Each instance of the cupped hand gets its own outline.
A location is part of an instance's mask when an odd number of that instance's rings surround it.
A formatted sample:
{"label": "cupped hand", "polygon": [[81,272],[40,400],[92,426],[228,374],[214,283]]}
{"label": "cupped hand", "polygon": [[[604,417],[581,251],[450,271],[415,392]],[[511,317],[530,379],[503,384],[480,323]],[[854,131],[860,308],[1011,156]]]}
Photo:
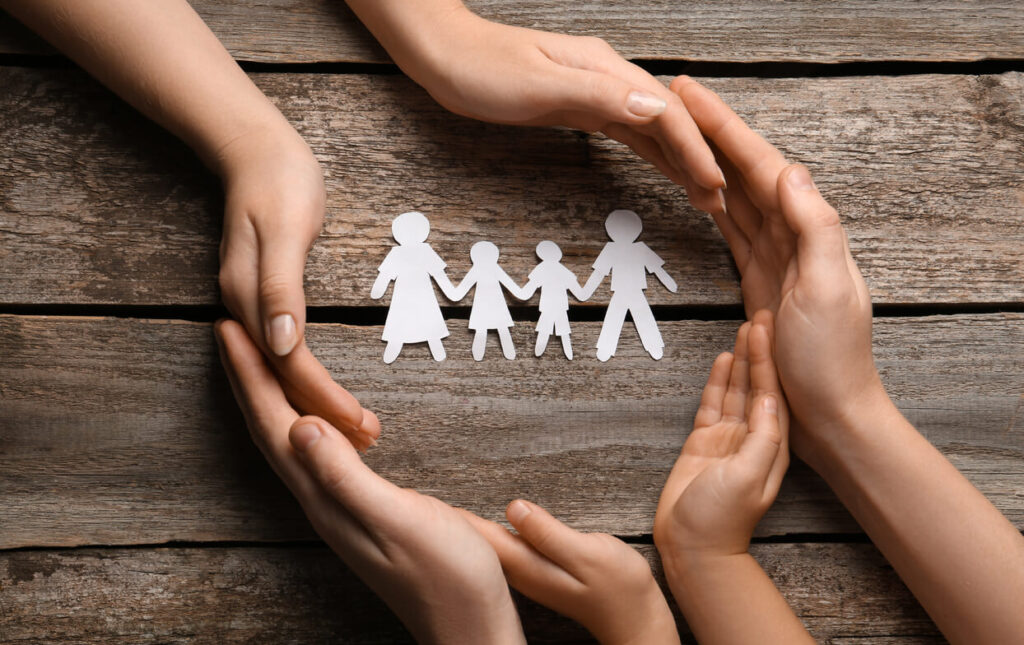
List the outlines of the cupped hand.
{"label": "cupped hand", "polygon": [[805,440],[814,440],[885,395],[873,361],[871,338],[871,304],[868,289],[850,253],[847,238],[836,211],[821,197],[805,166],[788,164],[782,154],[749,128],[720,98],[688,77],[678,77],[672,84],[703,133],[712,143],[730,184],[726,192],[727,213],[712,213],[731,250],[740,273],[744,305],[749,316],[763,308],[775,313],[776,338],[775,356],[783,388],[798,425],[794,428],[793,445],[799,455],[810,446]]}
{"label": "cupped hand", "polygon": [[445,108],[458,114],[490,122],[523,125],[560,125],[591,132],[599,131],[627,145],[673,181],[685,187],[694,206],[709,211],[721,210],[721,192],[725,181],[715,159],[680,99],[649,73],[624,59],[600,38],[572,36],[504,25],[488,21],[461,7],[445,13],[421,46],[412,52],[407,45],[388,46],[397,63]]}
{"label": "cupped hand", "polygon": [[293,129],[255,130],[221,148],[214,166],[223,178],[226,195],[224,226],[221,247],[220,289],[226,306],[245,327],[272,365],[290,401],[304,412],[321,416],[346,433],[357,447],[363,450],[374,443],[381,430],[374,414],[363,409],[354,397],[336,383],[304,343],[305,313],[303,279],[306,257],[321,228],[324,215],[325,190],[320,166],[307,145]]}
{"label": "cupped hand", "polygon": [[519,535],[514,534],[497,524],[462,511],[471,524],[489,541],[497,553],[510,584],[526,596],[582,624],[603,644],[674,644],[679,642],[674,618],[646,560],[629,545],[607,534],[584,534],[569,528],[540,507],[524,500],[515,500],[506,509],[507,518]]}
{"label": "cupped hand", "polygon": [[496,553],[459,511],[434,498],[397,487],[375,474],[359,457],[352,444],[326,421],[317,417],[300,417],[289,403],[261,353],[238,323],[224,320],[215,326],[223,362],[255,443],[303,507],[315,530],[352,570],[393,609],[420,643],[525,643],[518,617]]}
{"label": "cupped hand", "polygon": [[724,353],[716,359],[703,393],[692,431],[664,487],[656,513],[654,535],[659,551],[667,565],[690,554],[727,556],[746,553],[755,526],[774,500],[788,465],[788,418],[772,355],[772,315],[763,309],[739,328],[733,353]]}

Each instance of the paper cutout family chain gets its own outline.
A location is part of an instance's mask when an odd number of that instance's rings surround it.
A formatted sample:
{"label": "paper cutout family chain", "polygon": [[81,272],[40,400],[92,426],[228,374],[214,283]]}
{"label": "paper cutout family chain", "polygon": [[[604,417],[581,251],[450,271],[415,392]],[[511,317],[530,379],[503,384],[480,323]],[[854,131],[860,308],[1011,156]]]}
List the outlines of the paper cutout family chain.
{"label": "paper cutout family chain", "polygon": [[670,292],[678,290],[675,282],[662,268],[664,261],[645,244],[636,241],[643,227],[639,215],[627,210],[611,211],[604,225],[611,241],[606,243],[593,265],[593,272],[582,288],[573,272],[560,263],[562,252],[553,241],[541,241],[535,249],[541,262],[530,272],[526,286],[519,287],[498,264],[499,249],[489,241],[475,242],[470,251],[472,267],[457,287],[452,284],[445,272],[446,264],[426,241],[431,226],[422,212],[407,212],[393,219],[392,233],[399,246],[392,248],[378,269],[379,274],[371,289],[371,298],[382,298],[393,280],[394,289],[382,337],[387,343],[382,360],[392,364],[405,344],[426,342],[434,359],[440,362],[447,357],[441,340],[450,335],[430,280],[435,281],[446,297],[453,302],[461,301],[475,287],[468,327],[475,332],[471,353],[476,361],[483,360],[488,331],[497,330],[504,356],[511,361],[516,355],[509,329],[514,325],[503,290],[520,300],[529,300],[539,288],[540,296],[535,355],[543,354],[551,334],[561,337],[563,352],[570,361],[573,356],[568,315],[570,293],[581,302],[589,299],[607,275],[611,274],[611,297],[597,344],[597,358],[605,362],[615,353],[627,312],[631,314],[645,350],[655,359],[662,358],[664,343],[645,294],[648,272],[653,273]]}

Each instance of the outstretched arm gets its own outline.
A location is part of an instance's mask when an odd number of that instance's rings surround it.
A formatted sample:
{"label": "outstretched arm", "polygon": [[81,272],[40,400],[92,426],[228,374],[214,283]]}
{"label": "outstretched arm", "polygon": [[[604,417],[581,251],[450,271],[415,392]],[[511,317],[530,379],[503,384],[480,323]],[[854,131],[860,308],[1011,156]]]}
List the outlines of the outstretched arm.
{"label": "outstretched arm", "polygon": [[374,417],[365,413],[356,400],[336,383],[303,342],[305,318],[303,275],[308,250],[319,233],[324,213],[325,190],[320,165],[307,145],[267,97],[257,88],[185,0],[138,2],[131,0],[0,0],[0,6],[36,31],[140,111],[185,141],[222,180],[226,194],[219,280],[223,301],[272,363],[289,398],[307,412],[320,415],[338,427],[372,440],[381,430]]}
{"label": "outstretched arm", "polygon": [[748,312],[764,307],[776,312],[776,356],[780,379],[798,425],[793,435],[793,449],[827,481],[951,642],[993,644],[1019,641],[1024,625],[1019,599],[1024,597],[1024,537],[972,484],[902,416],[885,392],[872,358],[871,305],[867,287],[851,255],[838,213],[822,198],[805,167],[789,166],[781,154],[745,125],[715,94],[684,76],[672,83],[697,121],[723,155],[720,160],[729,178],[728,211],[715,217],[741,272],[744,302]]}
{"label": "outstretched arm", "polygon": [[678,97],[652,75],[621,57],[605,42],[597,38],[569,36],[493,23],[471,13],[460,0],[348,0],[348,4],[386,49],[398,66],[443,106],[458,114],[490,122],[529,125],[562,125],[591,132],[599,130],[625,144],[675,182],[685,186],[691,203],[704,210],[720,210],[724,180],[713,156]]}
{"label": "outstretched arm", "polygon": [[380,299],[385,294],[390,283],[393,277],[381,272],[376,279],[371,289],[371,293],[370,294],[372,299]]}
{"label": "outstretched arm", "polygon": [[654,274],[669,291],[675,293],[677,290],[677,285],[673,278],[672,279],[662,267],[658,267],[653,272]]}
{"label": "outstretched arm", "polygon": [[516,299],[523,301],[527,300],[532,294],[532,292],[527,293],[525,288],[520,286],[508,276],[506,272],[499,267],[499,281]]}
{"label": "outstretched arm", "polygon": [[444,293],[451,301],[456,302],[460,301],[465,297],[476,282],[476,277],[472,268],[455,288],[442,270],[441,277],[443,281],[436,276],[435,278]]}
{"label": "outstretched arm", "polygon": [[597,269],[595,269],[583,287],[577,298],[582,301],[585,301],[590,299],[607,274],[607,270],[603,272]]}

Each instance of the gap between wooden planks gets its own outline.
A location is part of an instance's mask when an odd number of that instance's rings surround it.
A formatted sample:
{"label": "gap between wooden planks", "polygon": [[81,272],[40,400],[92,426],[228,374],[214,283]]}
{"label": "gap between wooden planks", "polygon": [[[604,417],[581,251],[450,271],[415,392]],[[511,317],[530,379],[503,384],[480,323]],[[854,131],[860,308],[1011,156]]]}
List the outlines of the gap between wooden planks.
{"label": "gap between wooden planks", "polygon": [[[0,316],[0,491],[0,547],[159,543],[169,541],[251,541],[309,539],[313,534],[299,508],[252,445],[220,368],[209,324],[153,320]],[[666,358],[653,362],[628,326],[616,357],[599,364],[592,350],[601,323],[576,323],[572,331],[578,359],[570,363],[551,349],[541,360],[529,356],[534,337],[531,324],[519,323],[512,330],[522,357],[512,362],[501,358],[494,338],[482,363],[470,358],[471,334],[455,321],[446,344],[449,360],[435,364],[425,347],[409,347],[392,367],[381,362],[380,328],[318,323],[309,327],[309,344],[334,377],[381,417],[385,434],[366,460],[381,476],[498,520],[507,502],[521,496],[541,504],[576,528],[629,536],[650,535],[657,496],[690,426],[709,367],[717,353],[730,348],[738,322],[665,321]],[[1019,412],[1024,384],[1024,313],[878,319],[875,326],[876,357],[889,391],[910,420],[1018,527],[1024,527],[1024,443]],[[777,501],[757,529],[757,535],[856,533],[860,530],[816,475],[798,463],[792,467]]]}

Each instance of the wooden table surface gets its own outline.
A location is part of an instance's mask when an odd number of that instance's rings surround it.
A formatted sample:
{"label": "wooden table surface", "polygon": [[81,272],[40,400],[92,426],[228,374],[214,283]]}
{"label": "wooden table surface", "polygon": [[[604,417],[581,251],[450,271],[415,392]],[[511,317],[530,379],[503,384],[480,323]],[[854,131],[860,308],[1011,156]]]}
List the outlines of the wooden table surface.
{"label": "wooden table surface", "polygon": [[[391,66],[380,48],[338,0],[194,0],[194,6],[313,148],[324,167],[329,192],[326,225],[308,262],[309,344],[335,377],[382,417],[385,437],[366,459],[382,475],[493,519],[518,495],[537,501],[575,527],[620,535],[657,564],[650,531],[658,492],[688,431],[711,360],[729,345],[742,315],[736,271],[710,218],[688,207],[681,192],[613,141],[564,130],[503,128],[451,116]],[[221,315],[216,280],[222,197],[217,183],[190,151],[0,14],[0,597],[0,642],[159,643],[408,643],[409,637],[385,607],[318,541],[298,507],[251,444],[217,360],[209,323]],[[658,75],[696,74],[792,159],[809,164],[823,193],[839,208],[876,305],[875,352],[887,387],[907,417],[1019,527],[1024,525],[1024,13],[1015,2],[789,2],[642,2],[470,1],[482,15],[518,25],[601,36]],[[648,290],[667,343],[665,359],[652,361],[627,325],[617,357],[600,364],[592,354],[608,286],[573,312],[577,360],[568,363],[553,345],[542,359],[531,357],[536,299],[515,311],[518,361],[504,361],[493,338],[484,363],[471,360],[466,307],[452,308],[447,362],[435,364],[423,346],[409,347],[391,367],[381,362],[384,309],[368,295],[377,267],[392,244],[389,222],[399,213],[418,208],[432,217],[431,241],[458,278],[468,269],[468,246],[480,239],[498,240],[507,272],[520,282],[536,262],[532,247],[543,238],[560,243],[568,267],[584,277],[604,242],[603,219],[613,208],[632,208],[644,218],[643,240],[662,256],[680,291]],[[942,643],[933,624],[817,475],[796,462],[751,548],[811,631],[824,643]],[[522,600],[523,619],[532,643],[591,642],[577,625]]]}

